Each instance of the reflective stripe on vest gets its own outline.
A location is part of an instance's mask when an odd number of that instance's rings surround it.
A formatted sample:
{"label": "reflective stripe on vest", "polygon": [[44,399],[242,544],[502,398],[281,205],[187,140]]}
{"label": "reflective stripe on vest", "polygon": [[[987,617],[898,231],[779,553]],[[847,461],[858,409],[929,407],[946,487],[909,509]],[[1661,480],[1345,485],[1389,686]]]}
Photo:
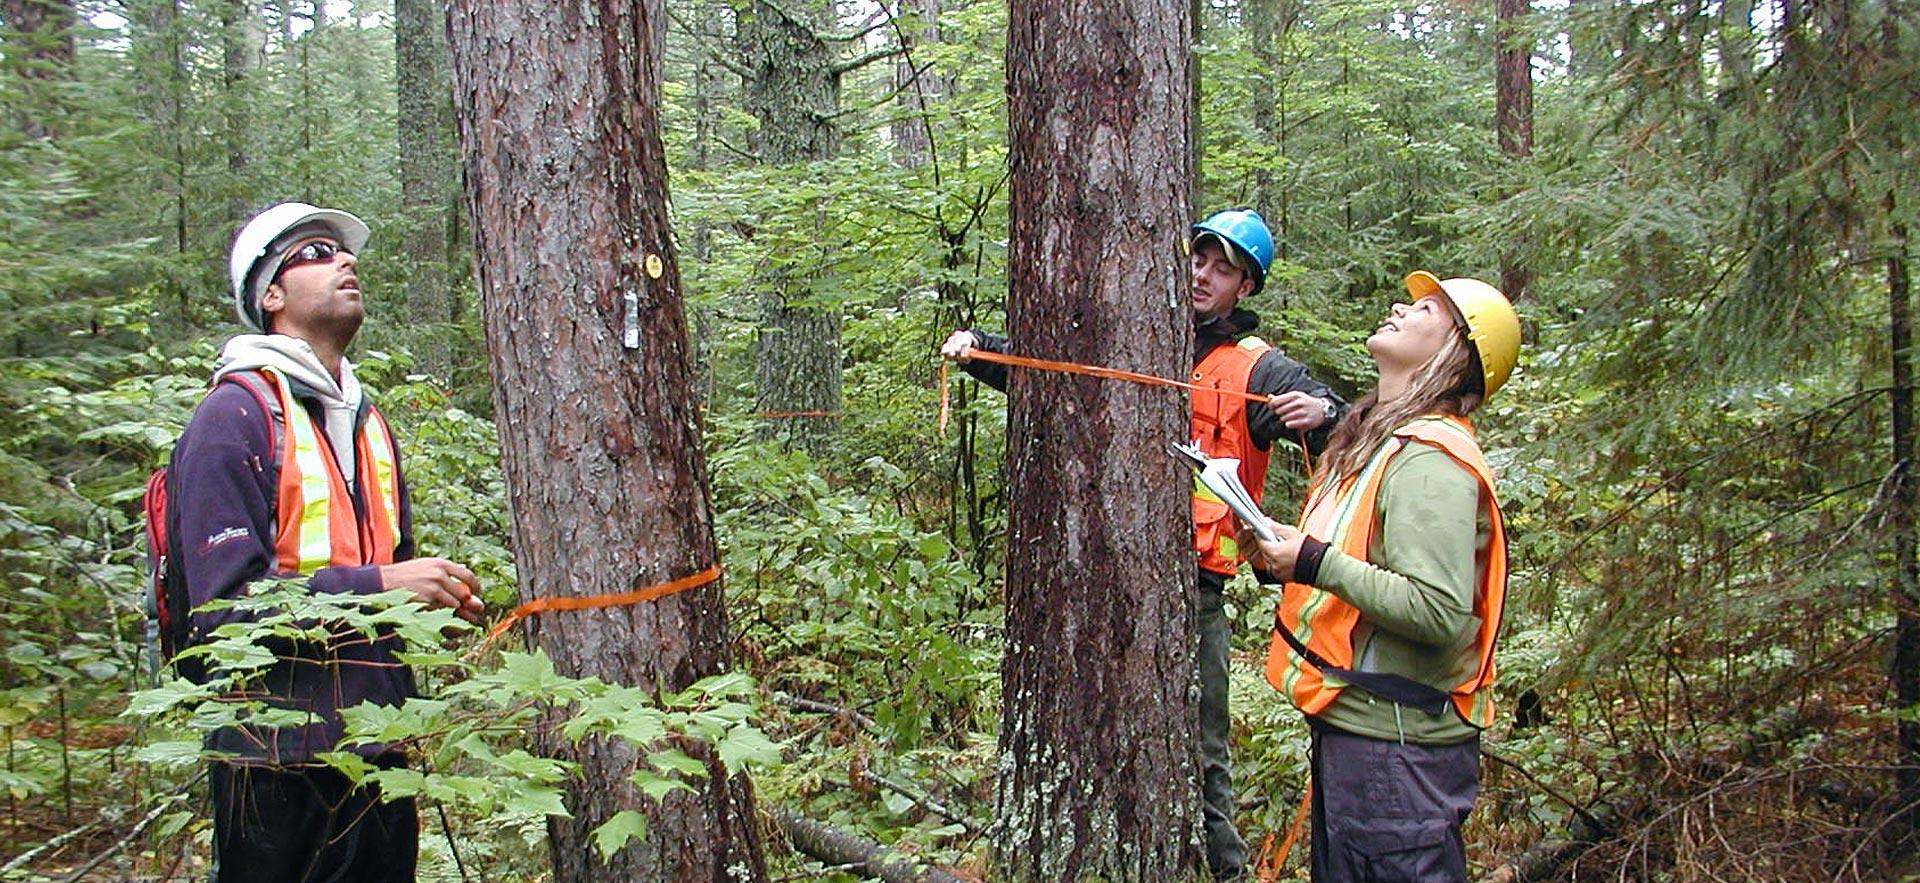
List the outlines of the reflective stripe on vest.
{"label": "reflective stripe on vest", "polygon": [[[1495,679],[1493,649],[1502,617],[1507,574],[1506,547],[1503,520],[1495,494],[1493,475],[1465,418],[1427,417],[1400,427],[1358,474],[1331,487],[1317,486],[1309,496],[1301,529],[1356,559],[1367,561],[1377,519],[1377,498],[1390,460],[1413,441],[1437,446],[1475,476],[1489,514],[1491,531],[1485,573],[1475,593],[1474,613],[1482,624],[1473,646],[1479,660],[1474,674],[1450,688],[1452,703],[1465,722],[1484,729],[1492,723],[1491,687]],[[1289,629],[1303,644],[1337,668],[1354,667],[1352,635],[1360,620],[1360,611],[1328,592],[1309,585],[1287,583],[1276,611],[1277,627]],[[1271,640],[1266,669],[1267,680],[1305,714],[1317,714],[1330,705],[1347,685],[1336,679],[1324,679],[1319,670],[1296,655],[1277,634]]]}
{"label": "reflective stripe on vest", "polygon": [[[1240,460],[1239,477],[1256,503],[1260,502],[1271,452],[1259,450],[1253,443],[1246,417],[1247,400],[1195,390],[1191,395],[1193,413],[1189,430],[1196,444],[1211,458],[1229,457]],[[1194,545],[1201,568],[1231,576],[1240,562],[1230,508],[1196,480],[1192,497],[1192,514],[1195,528]],[[1246,337],[1234,345],[1223,344],[1210,351],[1194,369],[1192,382],[1212,388],[1239,392],[1246,391],[1252,369],[1271,347],[1257,337]]]}
{"label": "reflective stripe on vest", "polygon": [[390,430],[378,410],[370,406],[355,439],[357,483],[362,492],[367,517],[364,522],[356,515],[354,502],[327,439],[305,408],[293,398],[289,380],[276,369],[262,368],[278,398],[285,431],[280,453],[275,554],[279,573],[309,574],[325,567],[392,563],[398,530],[398,473]]}

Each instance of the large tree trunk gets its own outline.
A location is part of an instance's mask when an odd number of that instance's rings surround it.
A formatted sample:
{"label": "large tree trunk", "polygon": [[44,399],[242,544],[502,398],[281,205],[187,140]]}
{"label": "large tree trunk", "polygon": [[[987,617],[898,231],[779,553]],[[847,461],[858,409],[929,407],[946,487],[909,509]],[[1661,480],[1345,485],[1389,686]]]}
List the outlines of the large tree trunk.
{"label": "large tree trunk", "polygon": [[[693,399],[681,290],[667,213],[666,164],[659,132],[662,2],[455,0],[449,20],[449,41],[475,248],[522,598],[608,595],[701,572],[718,561]],[[567,792],[571,818],[549,822],[555,878],[566,883],[595,880],[672,881],[765,880],[750,784],[706,755],[710,775],[657,802],[642,795],[627,779],[643,747],[602,741],[574,747],[554,733],[542,734],[543,750],[581,765]],[[722,591],[717,582],[646,604],[540,617],[527,629],[562,672],[656,690],[678,690],[729,665]],[[623,808],[646,814],[648,835],[602,864],[588,833]]]}
{"label": "large tree trunk", "polygon": [[[1904,711],[1920,707],[1920,556],[1917,552],[1916,484],[1911,347],[1911,281],[1907,256],[1907,230],[1897,220],[1892,226],[1892,253],[1886,262],[1891,360],[1891,435],[1893,468],[1897,472],[1887,522],[1893,525],[1894,562],[1893,589],[1889,596],[1896,615],[1893,652],[1889,671],[1895,709]],[[1896,725],[1900,762],[1897,775],[1898,806],[1906,807],[1906,818],[1895,830],[1909,834],[1920,829],[1920,721],[1905,713]],[[1885,202],[1891,215],[1895,207],[1895,197],[1890,193]]]}
{"label": "large tree trunk", "polygon": [[[165,216],[171,239],[165,246],[175,255],[185,255],[189,249],[189,197],[187,145],[191,130],[186,118],[186,98],[190,93],[190,77],[186,66],[180,0],[146,0],[126,5],[132,27],[129,36],[129,63],[148,86],[146,108],[148,151],[153,163],[156,182],[164,180],[157,198],[166,200]],[[171,297],[156,298],[154,331],[156,339],[188,339],[196,311],[192,295],[194,287],[186,283],[187,262],[175,261],[165,269],[156,290],[167,290]]]}
{"label": "large tree trunk", "polygon": [[451,236],[457,213],[451,108],[444,41],[444,3],[440,0],[394,0],[394,19],[397,107],[397,155],[405,224],[400,245],[409,269],[404,284],[412,350],[423,372],[446,379],[452,366],[451,327],[457,318],[450,286]]}
{"label": "large tree trunk", "polygon": [[896,100],[897,116],[890,128],[896,159],[905,168],[920,168],[932,159],[933,147],[930,109],[947,93],[949,86],[932,68],[924,55],[915,55],[914,49],[940,42],[939,18],[940,0],[902,0],[901,14],[911,13],[912,18],[901,25],[902,55],[895,61],[894,82],[899,94]]}
{"label": "large tree trunk", "polygon": [[[792,5],[752,2],[738,19],[735,47],[752,74],[744,83],[746,108],[759,120],[751,143],[761,164],[775,167],[836,157],[842,136],[832,120],[838,111],[840,83],[831,46],[819,35],[831,22],[831,5],[817,0],[802,0]],[[788,255],[771,255],[757,281],[760,322],[755,373],[757,404],[768,434],[807,450],[821,451],[841,412],[841,319],[838,306],[812,302],[814,270],[781,265]]]}
{"label": "large tree trunk", "polygon": [[[1188,499],[1192,481],[1163,450],[1187,432],[1187,398],[1173,391],[1076,377],[1015,371],[1009,389],[1010,510],[1003,718],[996,792],[995,879],[1010,881],[1167,881],[1188,878],[1199,869],[1197,706],[1192,686],[1194,574]],[[1006,56],[1011,136],[1009,333],[1022,353],[1178,376],[1191,365],[1191,325],[1183,251],[1188,197],[1189,6],[1180,2],[1020,0],[1012,7]]]}
{"label": "large tree trunk", "polygon": [[[1529,0],[1496,0],[1496,127],[1499,145],[1503,155],[1516,162],[1530,157],[1533,149],[1533,93],[1531,77],[1531,43],[1523,32],[1524,20],[1529,13]],[[1527,244],[1523,236],[1509,246],[1509,252],[1502,258],[1501,287],[1510,299],[1518,300],[1524,297],[1530,280],[1530,272],[1525,265],[1523,257]]]}
{"label": "large tree trunk", "polygon": [[[222,80],[221,107],[222,135],[226,152],[228,177],[222,186],[227,197],[227,214],[236,223],[246,217],[252,207],[249,203],[250,188],[246,186],[249,162],[249,115],[254,103],[250,81],[260,62],[264,28],[255,4],[246,0],[221,0],[218,12],[221,32]],[[309,107],[291,111],[303,115],[313,112]]]}

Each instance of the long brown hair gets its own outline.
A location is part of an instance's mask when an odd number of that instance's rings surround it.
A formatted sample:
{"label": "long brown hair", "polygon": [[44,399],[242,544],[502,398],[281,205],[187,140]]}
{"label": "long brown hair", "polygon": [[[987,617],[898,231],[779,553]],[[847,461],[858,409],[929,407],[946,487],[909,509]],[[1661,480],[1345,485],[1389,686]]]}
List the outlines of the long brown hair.
{"label": "long brown hair", "polygon": [[1397,428],[1416,418],[1430,414],[1464,416],[1477,409],[1483,400],[1481,372],[1472,346],[1461,333],[1449,335],[1442,347],[1419,369],[1401,395],[1385,403],[1378,401],[1378,389],[1359,400],[1336,428],[1322,457],[1321,482],[1331,486],[1360,471]]}

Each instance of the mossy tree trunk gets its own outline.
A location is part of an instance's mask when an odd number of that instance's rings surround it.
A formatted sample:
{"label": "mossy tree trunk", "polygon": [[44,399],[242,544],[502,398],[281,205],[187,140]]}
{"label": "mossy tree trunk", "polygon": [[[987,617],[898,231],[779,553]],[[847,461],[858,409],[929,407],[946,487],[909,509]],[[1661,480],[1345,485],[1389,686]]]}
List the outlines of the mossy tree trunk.
{"label": "mossy tree trunk", "polygon": [[[842,135],[833,121],[839,108],[841,70],[837,68],[833,45],[821,35],[832,25],[831,6],[818,0],[800,0],[791,4],[750,2],[738,17],[735,46],[746,73],[743,84],[746,109],[758,122],[750,143],[761,165],[788,166],[831,159],[838,155]],[[767,434],[804,449],[820,452],[841,414],[841,318],[838,305],[817,298],[818,272],[802,256],[763,246],[762,270],[756,280],[760,322],[756,352],[756,404]],[[812,217],[825,210],[824,206],[793,209]]]}
{"label": "mossy tree trunk", "polygon": [[397,107],[397,155],[404,223],[400,247],[406,258],[405,303],[411,321],[409,345],[422,371],[447,381],[452,364],[452,326],[458,318],[451,285],[452,235],[457,219],[457,162],[453,149],[452,110],[445,51],[445,3],[441,0],[394,0],[394,28]]}
{"label": "mossy tree trunk", "polygon": [[[504,468],[514,519],[514,541],[521,598],[608,595],[697,573],[718,562],[697,422],[681,287],[667,211],[666,164],[659,129],[663,4],[594,1],[456,0],[448,21],[454,90]],[[704,759],[709,775],[655,802],[627,778],[645,747],[597,740],[578,746],[547,733],[542,748],[581,766],[568,788],[569,818],[549,822],[556,881],[763,881],[766,877],[750,783],[689,742],[677,746]],[[678,690],[729,665],[722,589],[717,582],[645,604],[536,618],[527,629],[562,672],[661,691]],[[589,833],[624,808],[645,814],[648,834],[602,863]]]}
{"label": "mossy tree trunk", "polygon": [[[1531,75],[1531,40],[1525,31],[1525,21],[1530,11],[1529,0],[1496,0],[1496,126],[1498,143],[1503,155],[1516,163],[1524,161],[1533,153],[1533,89]],[[1525,296],[1531,276],[1523,258],[1528,243],[1523,235],[1516,236],[1501,261],[1501,290],[1517,301]]]}
{"label": "mossy tree trunk", "polygon": [[[1163,450],[1188,431],[1187,398],[1176,391],[1016,369],[1009,387],[1010,512],[1003,711],[996,795],[996,881],[1174,881],[1192,877],[1200,865],[1193,623],[1194,576],[1189,509],[1191,479]],[[1191,365],[1191,336],[1183,242],[1189,191],[1189,6],[1179,0],[1103,0],[1092,5],[1023,0],[1012,6],[1007,52],[1011,153],[1009,330],[1018,353],[1179,376]]]}

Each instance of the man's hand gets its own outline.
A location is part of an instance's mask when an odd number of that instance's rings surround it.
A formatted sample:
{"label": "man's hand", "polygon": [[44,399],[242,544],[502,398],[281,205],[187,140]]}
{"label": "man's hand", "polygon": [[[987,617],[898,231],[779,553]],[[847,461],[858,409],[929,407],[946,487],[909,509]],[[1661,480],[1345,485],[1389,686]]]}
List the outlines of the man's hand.
{"label": "man's hand", "polygon": [[1248,552],[1247,557],[1254,567],[1272,574],[1285,581],[1292,582],[1295,564],[1301,550],[1305,534],[1292,525],[1281,524],[1268,519],[1268,526],[1279,539],[1272,541],[1259,539],[1249,527],[1242,527],[1237,533],[1236,542]]}
{"label": "man's hand", "polygon": [[475,575],[466,567],[443,558],[427,557],[379,567],[384,589],[408,589],[426,606],[452,609],[463,619],[475,623],[480,623],[484,604],[477,594],[480,586]]}
{"label": "man's hand", "polygon": [[946,341],[941,345],[939,352],[942,357],[961,364],[966,364],[971,360],[973,351],[978,344],[978,340],[972,332],[964,329],[954,331]]}
{"label": "man's hand", "polygon": [[1328,400],[1298,391],[1292,391],[1270,397],[1267,403],[1268,410],[1287,428],[1297,431],[1309,431],[1317,429],[1328,422]]}

